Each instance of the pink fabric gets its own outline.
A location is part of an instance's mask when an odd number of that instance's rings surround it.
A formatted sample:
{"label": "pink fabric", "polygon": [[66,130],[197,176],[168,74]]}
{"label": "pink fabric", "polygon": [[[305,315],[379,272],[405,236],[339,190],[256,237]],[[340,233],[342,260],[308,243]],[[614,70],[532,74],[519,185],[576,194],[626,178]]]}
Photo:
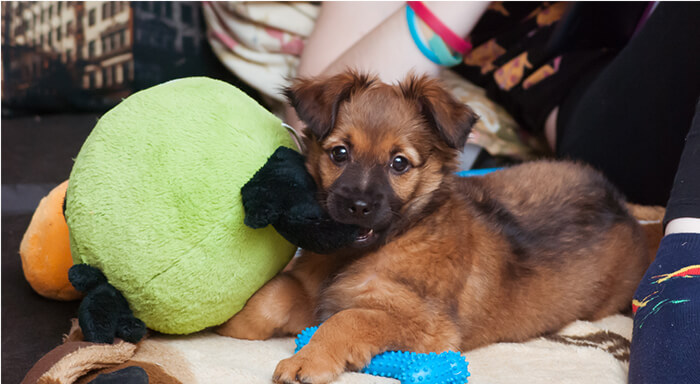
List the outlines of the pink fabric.
{"label": "pink fabric", "polygon": [[238,43],[230,36],[217,30],[212,29],[209,31],[212,36],[216,38],[228,48],[233,49]]}

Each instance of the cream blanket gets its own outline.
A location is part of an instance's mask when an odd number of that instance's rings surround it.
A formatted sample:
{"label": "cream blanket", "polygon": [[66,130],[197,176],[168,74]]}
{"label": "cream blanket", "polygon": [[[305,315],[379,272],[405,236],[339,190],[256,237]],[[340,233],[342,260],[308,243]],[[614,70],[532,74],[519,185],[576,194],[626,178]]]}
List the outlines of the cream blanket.
{"label": "cream blanket", "polygon": [[[294,338],[282,338],[265,341],[248,341],[219,336],[210,330],[187,336],[154,335],[135,345],[121,342],[112,346],[98,345],[73,341],[76,332],[71,332],[66,343],[42,358],[29,373],[24,382],[86,383],[98,374],[112,371],[131,365],[141,366],[148,372],[151,383],[262,383],[269,384],[275,367],[279,361],[292,355],[295,347]],[[469,384],[493,384],[550,383],[585,384],[626,383],[632,326],[632,319],[622,315],[615,315],[596,322],[576,321],[556,334],[538,338],[524,343],[499,343],[465,353],[471,374]],[[395,380],[356,373],[344,373],[335,383],[399,383]]]}

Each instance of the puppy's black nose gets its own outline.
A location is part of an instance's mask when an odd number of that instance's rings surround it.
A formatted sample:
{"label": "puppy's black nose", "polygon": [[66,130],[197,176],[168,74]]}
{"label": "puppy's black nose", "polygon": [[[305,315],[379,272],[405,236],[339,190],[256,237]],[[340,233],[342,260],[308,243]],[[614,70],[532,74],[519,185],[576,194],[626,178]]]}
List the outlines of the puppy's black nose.
{"label": "puppy's black nose", "polygon": [[366,201],[362,200],[354,200],[356,201],[351,201],[347,209],[349,213],[356,216],[361,217],[369,215],[372,211],[372,209]]}

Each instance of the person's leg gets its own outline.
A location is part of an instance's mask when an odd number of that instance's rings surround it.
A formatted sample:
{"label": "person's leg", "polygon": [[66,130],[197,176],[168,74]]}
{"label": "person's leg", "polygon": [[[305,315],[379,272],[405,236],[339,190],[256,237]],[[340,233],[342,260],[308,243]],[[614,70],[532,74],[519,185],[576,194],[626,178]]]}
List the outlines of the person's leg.
{"label": "person's leg", "polygon": [[662,205],[667,201],[687,130],[690,125],[696,101],[700,92],[700,25],[700,3],[666,3],[662,1],[641,30],[615,58],[597,74],[590,84],[579,84],[571,91],[574,95],[563,102],[558,112],[556,152],[559,157],[585,161],[603,171],[633,203]]}
{"label": "person's leg", "polygon": [[664,383],[700,383],[700,101],[697,105],[692,126],[688,134],[663,223],[667,223],[666,234],[662,241],[655,260],[647,271],[635,294],[634,304],[635,316],[630,358],[629,384]]}

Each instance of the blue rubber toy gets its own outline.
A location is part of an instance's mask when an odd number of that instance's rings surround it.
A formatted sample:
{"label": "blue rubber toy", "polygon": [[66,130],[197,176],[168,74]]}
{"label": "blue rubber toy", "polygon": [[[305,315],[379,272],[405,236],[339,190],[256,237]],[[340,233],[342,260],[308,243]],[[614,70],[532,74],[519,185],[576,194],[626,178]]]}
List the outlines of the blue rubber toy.
{"label": "blue rubber toy", "polygon": [[462,177],[481,176],[497,171],[502,169],[504,169],[500,167],[498,168],[493,168],[475,169],[460,171],[456,173],[457,175]]}
{"label": "blue rubber toy", "polygon": [[[444,352],[439,354],[435,353],[424,354],[411,352],[397,351],[388,351],[373,357],[369,364],[360,372],[377,376],[388,377],[400,380],[402,384],[411,384],[415,383],[426,384],[466,384],[470,375],[468,371],[468,363],[460,353],[452,351]],[[297,336],[295,354],[308,343],[318,327],[311,327],[304,330]]]}

